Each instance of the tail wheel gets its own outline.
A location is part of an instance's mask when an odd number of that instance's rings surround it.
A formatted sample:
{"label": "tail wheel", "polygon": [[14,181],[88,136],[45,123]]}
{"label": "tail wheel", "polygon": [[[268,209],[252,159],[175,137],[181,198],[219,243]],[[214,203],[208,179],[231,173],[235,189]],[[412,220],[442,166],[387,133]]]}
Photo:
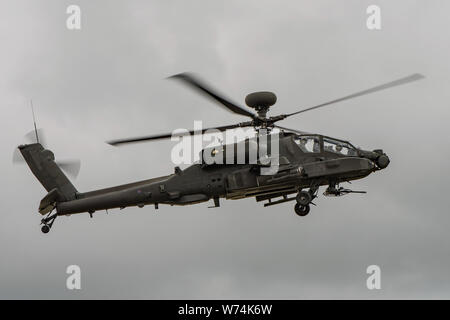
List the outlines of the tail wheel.
{"label": "tail wheel", "polygon": [[50,212],[47,217],[46,217],[41,220],[41,224],[43,224],[42,228],[41,226],[41,231],[45,234],[47,234],[50,230],[57,216],[57,213],[56,213],[52,215]]}
{"label": "tail wheel", "polygon": [[309,213],[310,209],[310,206],[308,205],[302,205],[298,203],[295,206],[295,213],[299,216],[305,216]]}

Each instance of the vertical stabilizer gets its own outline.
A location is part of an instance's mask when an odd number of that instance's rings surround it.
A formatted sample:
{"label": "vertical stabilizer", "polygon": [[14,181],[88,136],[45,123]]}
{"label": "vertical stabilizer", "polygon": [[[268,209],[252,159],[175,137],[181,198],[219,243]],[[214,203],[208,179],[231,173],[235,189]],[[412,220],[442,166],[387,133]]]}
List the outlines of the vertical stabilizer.
{"label": "vertical stabilizer", "polygon": [[43,186],[49,192],[55,189],[57,190],[60,198],[59,201],[66,201],[75,199],[77,191],[76,189],[54,160],[55,160],[53,152],[44,148],[40,143],[33,143],[35,144],[22,145],[18,147],[25,160],[33,173]]}

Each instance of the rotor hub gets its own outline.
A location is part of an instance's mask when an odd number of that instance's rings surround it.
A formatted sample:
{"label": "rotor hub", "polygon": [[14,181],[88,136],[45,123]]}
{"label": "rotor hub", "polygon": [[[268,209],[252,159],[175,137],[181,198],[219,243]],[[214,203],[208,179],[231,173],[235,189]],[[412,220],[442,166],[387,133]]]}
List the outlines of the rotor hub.
{"label": "rotor hub", "polygon": [[261,91],[263,92],[256,92],[248,94],[245,99],[245,103],[250,107],[256,110],[260,118],[266,118],[266,115],[270,107],[276,103],[277,99],[276,95],[274,93],[266,91]]}

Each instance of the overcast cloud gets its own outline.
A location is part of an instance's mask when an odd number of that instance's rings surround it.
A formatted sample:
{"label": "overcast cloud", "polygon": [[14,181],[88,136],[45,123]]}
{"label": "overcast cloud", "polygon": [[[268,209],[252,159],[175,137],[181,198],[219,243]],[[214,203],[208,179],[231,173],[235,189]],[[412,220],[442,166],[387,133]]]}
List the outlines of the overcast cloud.
{"label": "overcast cloud", "polygon": [[[450,50],[449,1],[359,1],[60,1],[0,1],[0,115],[2,156],[0,160],[0,298],[289,298],[450,298],[450,219],[448,207],[449,148]],[[270,114],[287,113],[417,72],[426,75],[425,80],[306,113],[279,124],[347,139],[366,149],[382,148],[392,158],[389,168],[352,184],[353,189],[369,191],[366,195],[349,195],[338,199],[320,197],[306,218],[295,216],[292,203],[265,208],[254,200],[224,201],[219,209],[208,209],[209,203],[183,207],[135,208],[96,213],[92,219],[86,214],[58,218],[50,234],[41,234],[37,206],[46,192],[25,165],[11,165],[13,148],[24,141],[23,136],[32,129],[29,99],[34,101],[39,127],[45,128],[47,143],[58,159],[79,158],[82,163],[81,171],[74,183],[78,190],[86,191],[172,173],[170,154],[173,142],[165,141],[115,148],[105,144],[105,140],[193,127],[193,120],[203,120],[205,126],[224,125],[244,120],[226,111],[165,77],[184,71],[195,71],[242,105],[246,94],[258,90],[272,90],[279,97]],[[82,271],[82,291],[68,291],[65,286],[67,265],[78,264]],[[82,31],[66,30],[66,9],[69,4],[78,4],[82,11]],[[366,27],[366,7],[372,3],[381,6],[382,31],[369,31]],[[382,271],[382,290],[366,290],[366,266],[378,264]]]}

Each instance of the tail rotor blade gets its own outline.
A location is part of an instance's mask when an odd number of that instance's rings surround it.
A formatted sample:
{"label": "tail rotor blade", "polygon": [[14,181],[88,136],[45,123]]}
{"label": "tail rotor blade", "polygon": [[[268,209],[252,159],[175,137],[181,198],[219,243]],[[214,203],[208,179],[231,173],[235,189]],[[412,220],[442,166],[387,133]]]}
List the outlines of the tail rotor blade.
{"label": "tail rotor blade", "polygon": [[[57,160],[56,163],[60,168],[73,178],[76,178],[78,175],[80,170],[81,164],[80,160]],[[14,164],[21,164],[25,163],[25,160],[22,155],[19,149],[17,148],[13,151],[12,162]]]}
{"label": "tail rotor blade", "polygon": [[[33,118],[35,126],[35,129],[25,134],[24,139],[26,144],[31,144],[40,143],[45,150],[46,148],[46,144],[44,130],[36,128],[36,123],[34,119],[34,111],[33,114]],[[55,161],[58,166],[69,175],[74,178],[78,176],[80,169],[81,164],[79,160],[59,160]],[[14,164],[25,163],[25,160],[22,155],[19,149],[16,147],[13,153],[12,161]]]}
{"label": "tail rotor blade", "polygon": [[13,152],[12,160],[13,164],[24,163],[25,161],[23,157],[18,148],[15,148],[15,150]]}
{"label": "tail rotor blade", "polygon": [[[24,143],[29,144],[37,143],[37,136],[39,140],[39,142],[45,148],[46,144],[44,130],[42,129],[37,129],[31,131],[24,135]],[[24,163],[25,161],[23,157],[18,148],[14,148],[16,149],[13,152],[12,161],[15,165],[16,164]]]}
{"label": "tail rotor blade", "polygon": [[80,169],[81,164],[80,160],[63,160],[59,161],[56,161],[56,164],[63,170],[73,178],[75,178],[78,176]]}
{"label": "tail rotor blade", "polygon": [[36,134],[36,132],[39,140],[39,143],[45,147],[46,146],[46,142],[44,130],[42,129],[38,129],[36,130],[37,131],[33,130],[27,133],[24,137],[26,142],[29,143],[37,143]]}

